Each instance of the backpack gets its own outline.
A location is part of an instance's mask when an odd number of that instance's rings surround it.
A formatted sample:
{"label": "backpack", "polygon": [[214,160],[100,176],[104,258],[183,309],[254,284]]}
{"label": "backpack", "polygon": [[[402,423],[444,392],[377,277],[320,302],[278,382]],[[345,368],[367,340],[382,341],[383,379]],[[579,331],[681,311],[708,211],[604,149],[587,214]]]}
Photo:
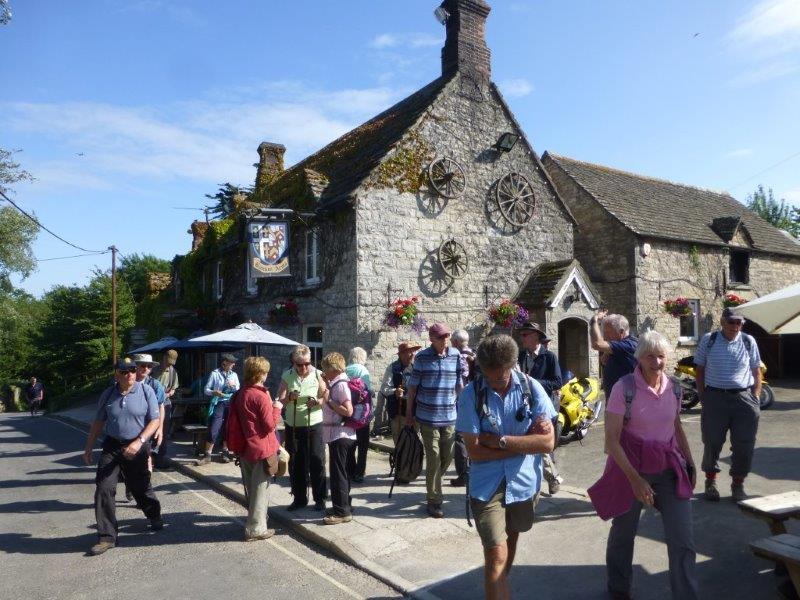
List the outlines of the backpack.
{"label": "backpack", "polygon": [[353,408],[353,414],[349,417],[344,418],[342,425],[357,430],[367,426],[371,420],[373,414],[371,392],[362,379],[358,378],[353,378],[346,382],[342,381],[336,383],[346,383],[350,392],[351,400]]}
{"label": "backpack", "polygon": [[[477,374],[473,384],[476,394],[476,411],[479,418],[489,415],[488,402],[488,386],[483,386],[482,374]],[[517,371],[522,381],[523,395],[523,399],[529,411],[532,411],[532,391],[530,383],[530,377],[521,371]],[[478,393],[479,390],[484,393]]]}
{"label": "backpack", "polygon": [[[749,335],[742,332],[741,334],[744,345],[749,359],[752,355],[752,341]],[[716,341],[720,332],[717,330],[711,333],[706,349],[707,352],[712,348]]]}
{"label": "backpack", "polygon": [[390,464],[391,468],[390,473],[394,472],[394,477],[390,488],[389,497],[391,499],[394,486],[397,480],[414,481],[420,474],[423,467],[424,447],[419,435],[412,427],[404,426],[399,435],[398,440],[393,453],[390,457]]}
{"label": "backpack", "polygon": [[[623,384],[625,403],[625,413],[623,423],[627,424],[631,417],[631,408],[635,393],[635,383],[634,374],[630,373],[619,379]],[[682,390],[679,379],[673,376],[669,376],[680,414],[682,394]]]}
{"label": "backpack", "polygon": [[232,453],[240,456],[246,451],[246,442],[240,420],[239,413],[239,409],[236,403],[238,396],[238,390],[231,399],[226,421],[225,438],[228,450]]}

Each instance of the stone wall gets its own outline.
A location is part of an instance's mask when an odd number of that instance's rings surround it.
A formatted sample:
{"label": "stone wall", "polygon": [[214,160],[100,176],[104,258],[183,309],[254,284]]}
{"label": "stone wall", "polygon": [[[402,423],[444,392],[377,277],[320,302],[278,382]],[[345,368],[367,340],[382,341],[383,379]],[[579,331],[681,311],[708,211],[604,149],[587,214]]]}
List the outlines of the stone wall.
{"label": "stone wall", "polygon": [[605,308],[612,312],[626,315],[632,326],[636,326],[636,283],[633,277],[635,270],[635,254],[636,236],[611,215],[589,194],[579,186],[551,160],[545,155],[544,163],[553,182],[578,223],[575,232],[574,254],[599,292]]}
{"label": "stone wall", "polygon": [[[427,334],[418,336],[407,330],[393,331],[381,324],[387,309],[387,286],[392,287],[391,298],[421,295],[421,312],[428,322],[444,321],[452,328],[464,328],[470,331],[473,348],[488,330],[486,325],[487,293],[489,302],[515,295],[526,274],[538,263],[571,258],[573,245],[572,222],[547,182],[540,167],[522,140],[508,153],[499,153],[492,148],[501,133],[517,129],[496,97],[484,90],[485,100],[481,102],[462,95],[456,78],[447,87],[410,135],[417,136],[439,157],[452,157],[461,164],[467,175],[467,190],[461,197],[444,201],[423,185],[418,193],[402,192],[389,186],[371,187],[370,182],[358,193],[358,329],[356,342],[367,349],[370,356],[369,369],[379,375],[395,356],[398,340],[415,339],[427,346]],[[536,210],[530,222],[522,228],[508,227],[494,209],[494,187],[499,178],[512,171],[522,173],[529,179],[536,197]],[[441,243],[452,237],[466,248],[470,267],[463,280],[449,280],[440,274],[436,253]]]}

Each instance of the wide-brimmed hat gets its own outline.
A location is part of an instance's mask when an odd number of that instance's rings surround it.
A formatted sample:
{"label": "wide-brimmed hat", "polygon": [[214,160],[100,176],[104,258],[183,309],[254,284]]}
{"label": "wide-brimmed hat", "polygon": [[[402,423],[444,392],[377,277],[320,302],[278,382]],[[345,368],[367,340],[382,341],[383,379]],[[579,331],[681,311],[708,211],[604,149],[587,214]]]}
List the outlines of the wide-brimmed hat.
{"label": "wide-brimmed hat", "polygon": [[236,363],[237,361],[236,357],[232,354],[228,353],[225,353],[221,355],[221,361],[224,361],[232,363]]}
{"label": "wide-brimmed hat", "polygon": [[157,366],[159,364],[153,360],[152,355],[148,354],[133,354],[131,357],[132,361],[138,365],[145,365],[151,367]]}
{"label": "wide-brimmed hat", "polygon": [[538,333],[542,339],[548,337],[544,331],[539,325],[540,324],[530,321],[526,321],[521,325],[517,327],[517,331],[534,331]]}
{"label": "wide-brimmed hat", "polygon": [[167,364],[175,366],[178,356],[177,350],[171,349],[164,354]]}
{"label": "wide-brimmed hat", "polygon": [[419,350],[422,346],[419,344],[407,341],[404,341],[398,344],[398,354],[411,350]]}
{"label": "wide-brimmed hat", "polygon": [[745,317],[739,314],[736,314],[731,307],[726,307],[722,312],[722,318],[727,320],[728,319],[734,319],[738,320],[745,321]]}

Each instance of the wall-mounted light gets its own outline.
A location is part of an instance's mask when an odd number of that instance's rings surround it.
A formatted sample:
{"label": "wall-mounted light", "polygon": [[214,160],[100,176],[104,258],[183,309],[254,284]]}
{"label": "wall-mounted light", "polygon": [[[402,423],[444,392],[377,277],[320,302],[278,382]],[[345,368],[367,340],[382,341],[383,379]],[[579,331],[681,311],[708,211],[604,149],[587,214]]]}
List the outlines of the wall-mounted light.
{"label": "wall-mounted light", "polygon": [[509,132],[504,132],[500,137],[495,145],[498,150],[504,152],[510,152],[519,140],[520,136],[517,134]]}
{"label": "wall-mounted light", "polygon": [[435,8],[434,15],[437,20],[441,25],[446,25],[447,21],[451,14],[441,5],[436,10]]}

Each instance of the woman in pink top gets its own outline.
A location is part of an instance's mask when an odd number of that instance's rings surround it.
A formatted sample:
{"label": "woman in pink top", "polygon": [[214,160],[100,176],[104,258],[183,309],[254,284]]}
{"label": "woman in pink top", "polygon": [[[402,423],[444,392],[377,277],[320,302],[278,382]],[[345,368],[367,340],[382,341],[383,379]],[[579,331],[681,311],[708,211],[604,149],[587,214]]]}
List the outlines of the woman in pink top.
{"label": "woman in pink top", "polygon": [[588,492],[601,518],[614,517],[608,539],[606,557],[609,592],[614,599],[631,599],[633,549],[642,507],[654,507],[661,513],[668,551],[671,592],[674,599],[695,600],[698,596],[695,572],[695,552],[690,501],[695,482],[694,462],[680,419],[680,385],[664,373],[670,347],[666,337],[655,331],[648,331],[641,336],[635,355],[638,363],[633,373],[622,378],[613,386],[607,405],[605,421],[605,439],[608,458],[603,476]]}
{"label": "woman in pink top", "polygon": [[320,366],[330,394],[323,400],[323,442],[328,444],[330,461],[329,466],[330,490],[333,507],[323,519],[324,524],[333,525],[352,521],[352,512],[350,496],[352,469],[348,467],[353,453],[357,435],[354,429],[343,424],[345,418],[353,415],[353,409],[349,384],[349,379],[345,373],[346,365],[344,357],[340,353],[332,352],[323,357]]}

